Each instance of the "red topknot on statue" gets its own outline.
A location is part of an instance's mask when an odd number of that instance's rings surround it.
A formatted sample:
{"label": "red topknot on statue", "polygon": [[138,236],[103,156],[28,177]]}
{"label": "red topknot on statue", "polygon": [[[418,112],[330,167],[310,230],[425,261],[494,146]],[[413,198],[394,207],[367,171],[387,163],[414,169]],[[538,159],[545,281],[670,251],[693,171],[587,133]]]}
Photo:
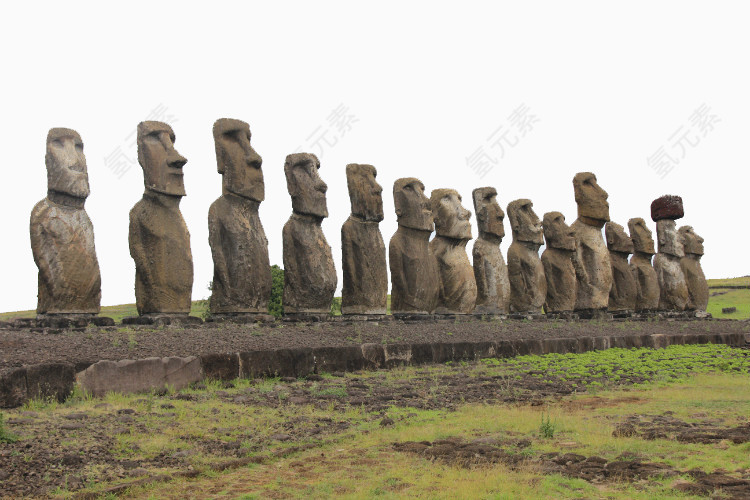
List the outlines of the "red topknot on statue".
{"label": "red topknot on statue", "polygon": [[679,196],[669,195],[665,195],[653,201],[651,205],[651,217],[654,222],[667,219],[674,220],[682,218],[684,214],[682,198]]}

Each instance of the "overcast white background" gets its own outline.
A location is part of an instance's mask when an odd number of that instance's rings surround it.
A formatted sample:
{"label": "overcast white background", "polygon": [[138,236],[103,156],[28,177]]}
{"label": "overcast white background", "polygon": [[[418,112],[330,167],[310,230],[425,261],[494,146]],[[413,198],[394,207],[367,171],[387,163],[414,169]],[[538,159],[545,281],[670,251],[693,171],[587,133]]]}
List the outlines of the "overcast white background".
{"label": "overcast white background", "polygon": [[[747,13],[740,2],[680,2],[423,2],[262,2],[213,2],[197,8],[185,2],[103,2],[5,3],[0,20],[2,63],[0,131],[5,177],[0,205],[3,215],[0,311],[32,309],[36,306],[37,271],[30,251],[28,222],[31,208],[46,195],[45,138],[50,127],[70,127],[82,134],[92,190],[86,208],[93,223],[102,277],[102,305],[134,302],[134,265],[128,250],[128,212],[143,194],[142,172],[137,163],[119,178],[104,161],[120,148],[129,159],[137,158],[129,136],[155,110],[174,125],[177,150],[188,159],[181,209],[190,231],[195,273],[193,299],[204,298],[214,270],[208,243],[207,210],[221,192],[211,130],[218,117],[240,118],[251,125],[253,146],[263,158],[267,197],[259,212],[268,238],[271,263],[282,263],[281,229],[292,210],[283,172],[284,157],[298,148],[320,155],[322,177],[328,185],[329,217],[323,224],[340,275],[340,228],[350,212],[344,165],[354,162],[375,164],[383,189],[386,218],[380,225],[386,244],[396,228],[391,191],[394,179],[406,176],[420,177],[427,189],[454,187],[472,212],[471,190],[482,185],[496,186],[503,207],[516,198],[530,198],[538,215],[554,210],[563,212],[570,224],[577,218],[571,179],[578,171],[593,171],[609,194],[612,220],[625,225],[632,216],[650,220],[650,201],[666,193],[683,196],[686,216],[678,224],[690,224],[706,239],[703,266],[708,278],[748,275],[748,232],[744,225],[748,204],[750,114]],[[515,128],[502,158],[494,147],[495,167],[481,179],[466,162],[499,126],[511,127],[509,116],[523,103],[536,120],[524,136]],[[661,147],[680,162],[663,180],[646,161]],[[328,118],[341,103],[355,119],[344,135]],[[715,117],[703,131],[693,126],[690,116],[704,103]],[[328,131],[322,155],[309,135]],[[684,151],[674,143],[693,127]],[[504,251],[511,242],[508,220]]]}

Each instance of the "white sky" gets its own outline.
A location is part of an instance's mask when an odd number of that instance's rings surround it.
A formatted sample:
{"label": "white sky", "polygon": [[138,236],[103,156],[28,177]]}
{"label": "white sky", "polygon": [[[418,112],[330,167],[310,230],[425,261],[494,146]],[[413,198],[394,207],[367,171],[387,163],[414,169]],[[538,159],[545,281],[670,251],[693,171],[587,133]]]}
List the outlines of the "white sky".
{"label": "white sky", "polygon": [[[687,214],[678,224],[690,224],[707,240],[703,267],[708,277],[734,277],[750,273],[746,258],[749,235],[734,225],[747,214],[750,119],[747,12],[741,3],[680,1],[668,2],[558,2],[380,2],[364,4],[352,2],[212,2],[198,9],[185,2],[53,2],[43,5],[27,2],[5,4],[1,18],[2,78],[0,134],[9,178],[0,205],[5,225],[0,272],[0,311],[32,309],[36,306],[37,272],[30,249],[28,223],[31,208],[46,195],[45,138],[51,126],[77,129],[84,141],[92,192],[85,208],[93,222],[102,277],[102,305],[134,302],[134,265],[128,251],[128,212],[143,192],[142,172],[137,164],[118,177],[104,160],[120,147],[126,158],[137,158],[129,134],[156,109],[165,111],[176,132],[176,149],[189,160],[184,170],[187,195],[180,205],[191,234],[195,273],[193,299],[204,298],[214,270],[208,244],[207,210],[220,193],[211,128],[217,117],[239,118],[250,123],[254,147],[263,158],[267,198],[260,208],[272,263],[282,264],[281,229],[292,210],[283,172],[284,157],[299,147],[320,156],[331,216],[323,224],[340,275],[340,228],[350,212],[345,176],[346,163],[371,163],[377,167],[384,194],[386,220],[380,225],[386,244],[396,228],[391,191],[394,179],[406,176],[420,177],[428,191],[445,186],[458,189],[470,211],[472,188],[495,185],[503,207],[516,198],[530,198],[539,216],[554,210],[563,212],[570,224],[577,218],[571,178],[579,171],[593,171],[609,194],[612,220],[625,225],[632,216],[650,220],[650,202],[662,194],[680,194]],[[498,163],[483,179],[467,165],[467,157],[483,146]],[[662,180],[646,160],[661,147],[680,163]],[[537,119],[524,137],[509,116],[523,103]],[[344,135],[327,118],[342,103],[355,120]],[[509,131],[504,158],[486,140],[500,125]],[[703,104],[711,108],[703,131],[689,117]],[[317,131],[329,139],[322,152],[306,139]],[[506,218],[505,251],[512,240]]]}

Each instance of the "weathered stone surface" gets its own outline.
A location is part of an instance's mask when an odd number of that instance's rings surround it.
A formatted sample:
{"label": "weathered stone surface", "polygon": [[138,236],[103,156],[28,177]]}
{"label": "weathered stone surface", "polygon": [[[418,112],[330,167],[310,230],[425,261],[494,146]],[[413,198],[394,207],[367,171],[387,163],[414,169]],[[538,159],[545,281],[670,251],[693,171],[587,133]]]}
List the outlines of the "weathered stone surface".
{"label": "weathered stone surface", "polygon": [[679,228],[678,232],[683,242],[685,256],[681,258],[680,262],[687,284],[689,296],[689,304],[688,309],[702,311],[706,311],[709,298],[709,288],[700,261],[704,253],[703,238],[696,234],[691,226],[683,226]]}
{"label": "weathered stone surface", "polygon": [[657,222],[660,220],[676,220],[682,218],[684,215],[683,202],[681,197],[672,195],[665,195],[653,201],[651,205],[651,216],[653,221]]}
{"label": "weathered stone surface", "polygon": [[136,272],[135,289],[137,310],[140,315],[152,313],[188,314],[190,310],[193,279],[193,267],[189,233],[179,208],[181,197],[185,195],[182,169],[187,160],[174,149],[175,134],[167,123],[147,121],[139,124],[137,129],[138,159],[144,173],[145,191],[142,198],[130,212],[129,244],[131,255],[135,262]]}
{"label": "weathered stone surface", "polygon": [[249,125],[241,120],[223,118],[214,122],[213,131],[218,169],[222,177],[222,196],[211,205],[208,215],[209,238],[214,264],[213,288],[210,303],[211,314],[244,313],[267,313],[271,293],[272,281],[268,251],[268,242],[258,214],[259,205],[265,198],[262,159],[250,144],[251,136]]}
{"label": "weathered stone surface", "polygon": [[38,314],[96,314],[100,312],[101,284],[100,271],[95,249],[93,226],[84,208],[85,201],[89,194],[89,185],[86,160],[80,135],[74,130],[63,128],[53,128],[48,132],[45,159],[47,171],[48,195],[33,208],[30,219],[30,234],[33,257],[38,269]]}
{"label": "weathered stone surface", "polygon": [[343,281],[342,294],[342,313],[346,315],[375,314],[386,314],[388,281],[385,245],[378,224],[384,218],[382,198],[382,188],[376,180],[377,171],[373,166],[362,164],[349,164],[346,168],[347,182],[351,204],[351,215],[341,228]]}
{"label": "weathered stone surface", "polygon": [[462,198],[454,189],[436,189],[431,192],[431,206],[437,236],[430,242],[429,248],[437,260],[440,278],[439,302],[435,312],[439,314],[469,314],[473,312],[476,304],[477,288],[473,268],[466,252],[466,245],[471,238],[470,212],[461,205]]}
{"label": "weathered stone surface", "polygon": [[52,398],[62,403],[70,394],[73,391],[75,374],[73,365],[66,363],[43,363],[26,367],[26,373],[27,395],[28,399],[45,399]]}
{"label": "weathered stone surface", "polygon": [[203,320],[199,317],[181,313],[170,314],[156,313],[147,313],[140,316],[126,317],[122,319],[122,325],[142,325],[165,326],[177,326],[181,327],[190,326],[197,326],[203,324]]}
{"label": "weathered stone surface", "polygon": [[507,267],[500,248],[505,232],[503,223],[505,215],[497,200],[497,190],[492,187],[476,188],[472,194],[476,215],[479,233],[479,237],[475,241],[472,252],[474,274],[477,287],[477,295],[475,313],[480,314],[506,314],[510,312],[510,284]]}
{"label": "weathered stone surface", "polygon": [[137,360],[123,360],[117,361],[103,360],[96,363],[76,375],[76,380],[80,387],[95,396],[102,396],[109,392],[129,393],[144,392],[169,386],[177,390],[184,388],[201,379],[201,364],[198,358],[192,356],[187,358],[173,357],[159,358],[155,357]]}
{"label": "weathered stone surface", "polygon": [[546,299],[547,285],[543,265],[538,253],[539,249],[544,242],[541,222],[534,211],[532,202],[527,199],[520,199],[511,202],[506,209],[512,229],[513,241],[508,252],[508,269],[511,292],[510,297],[510,313],[540,313]]}
{"label": "weathered stone surface", "polygon": [[654,268],[656,272],[660,289],[659,309],[663,311],[683,311],[687,309],[689,302],[689,293],[686,280],[681,265],[681,260],[685,255],[681,238],[676,228],[675,221],[671,219],[659,219],[657,223],[658,254],[654,257]]}
{"label": "weathered stone surface", "polygon": [[609,311],[634,311],[637,303],[637,287],[635,269],[628,263],[628,256],[634,252],[634,247],[631,237],[626,234],[622,226],[613,222],[607,222],[605,226],[605,235],[610,255],[613,279],[613,284],[610,291],[609,306]]}
{"label": "weathered stone surface", "polygon": [[654,311],[658,309],[660,294],[658,278],[652,264],[652,258],[655,252],[654,242],[652,237],[652,233],[643,218],[634,218],[629,220],[628,225],[631,238],[634,248],[634,254],[630,261],[631,266],[635,275],[636,285],[636,303],[635,310],[639,312]]}
{"label": "weathered stone surface", "polygon": [[337,277],[330,247],[323,233],[321,226],[323,219],[328,216],[326,201],[327,186],[318,175],[320,164],[316,156],[308,153],[298,153],[287,156],[284,168],[287,182],[288,191],[292,199],[293,213],[282,230],[283,244],[284,279],[283,302],[285,313],[329,313],[337,283]]}
{"label": "weathered stone surface", "polygon": [[27,400],[26,368],[18,368],[0,376],[0,408],[12,408],[20,406]]}
{"label": "weathered stone surface", "polygon": [[572,312],[575,308],[577,284],[576,275],[573,260],[576,248],[575,234],[572,228],[566,224],[563,214],[559,212],[550,212],[545,214],[542,223],[544,235],[546,242],[546,248],[541,257],[547,285],[547,289],[544,309],[546,314],[555,314]]}
{"label": "weathered stone surface", "polygon": [[204,378],[208,379],[229,381],[241,376],[241,359],[239,353],[215,353],[211,354],[205,354],[200,356],[200,365],[202,369],[202,374]]}
{"label": "weathered stone surface", "polygon": [[431,314],[438,306],[440,280],[437,261],[429,246],[429,239],[434,227],[430,200],[425,196],[423,183],[415,178],[401,178],[394,182],[393,192],[398,224],[398,229],[389,242],[389,262],[391,277],[391,311],[395,314],[401,313],[414,314]]}
{"label": "weathered stone surface", "polygon": [[602,228],[609,218],[608,194],[599,186],[595,174],[588,172],[577,173],[573,180],[575,199],[578,209],[578,218],[571,226],[575,232],[576,242],[576,252],[574,258],[577,280],[576,311],[604,310],[608,307],[609,295],[613,280],[610,257],[602,235]]}

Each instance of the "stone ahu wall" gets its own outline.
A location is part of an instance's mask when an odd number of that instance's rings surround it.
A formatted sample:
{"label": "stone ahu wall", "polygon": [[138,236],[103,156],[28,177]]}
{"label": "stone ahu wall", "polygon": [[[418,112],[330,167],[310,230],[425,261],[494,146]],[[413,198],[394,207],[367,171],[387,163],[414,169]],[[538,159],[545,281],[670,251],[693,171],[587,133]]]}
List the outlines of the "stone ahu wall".
{"label": "stone ahu wall", "polygon": [[[389,264],[379,224],[384,218],[382,192],[374,165],[350,164],[345,168],[352,213],[342,228],[343,316],[358,320],[385,320],[390,269],[392,317],[409,320],[478,316],[534,318],[543,316],[570,319],[667,316],[706,317],[708,289],[700,263],[704,242],[691,226],[676,227],[675,221],[684,215],[681,197],[667,195],[652,202],[651,215],[656,225],[658,252],[644,219],[629,219],[627,228],[610,220],[608,196],[593,173],[583,172],[572,177],[573,192],[578,208],[577,219],[568,227],[561,212],[548,212],[541,221],[527,198],[512,201],[506,206],[513,240],[505,260],[500,250],[505,218],[495,187],[479,187],[471,193],[479,233],[470,256],[466,246],[472,238],[471,212],[465,208],[460,192],[442,187],[427,195],[424,184],[416,178],[398,178],[392,185],[398,228],[388,246]],[[71,129],[55,128],[48,131],[45,160],[48,174],[47,196],[34,207],[30,221],[31,248],[39,271],[37,318],[19,326],[108,325],[112,320],[100,317],[101,278],[94,243],[94,229],[84,207],[89,188],[82,138]],[[176,134],[167,123],[147,121],[137,125],[138,160],[143,170],[144,196],[130,211],[129,246],[135,265],[135,291],[138,316],[123,320],[129,324],[188,324],[202,321],[189,316],[193,275],[190,234],[178,206],[185,193],[182,169],[188,161],[175,150]],[[266,197],[261,157],[252,147],[250,126],[241,120],[221,118],[212,127],[222,194],[208,209],[209,242],[214,263],[213,294],[209,305],[213,321],[273,321],[267,310],[272,287],[267,238],[257,210]],[[337,283],[336,264],[320,223],[328,216],[326,184],[319,175],[320,160],[309,152],[287,155],[284,167],[293,212],[283,228],[284,306],[286,320],[327,321]]]}

